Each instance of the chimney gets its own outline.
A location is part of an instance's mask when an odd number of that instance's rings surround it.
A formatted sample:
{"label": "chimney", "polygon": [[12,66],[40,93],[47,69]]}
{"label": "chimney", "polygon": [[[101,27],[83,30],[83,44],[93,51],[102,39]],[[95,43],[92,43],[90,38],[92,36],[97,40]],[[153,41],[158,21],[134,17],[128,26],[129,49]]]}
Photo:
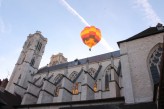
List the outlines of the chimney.
{"label": "chimney", "polygon": [[156,26],[158,31],[163,30],[164,30],[164,28],[162,24],[160,23],[158,23],[157,26]]}

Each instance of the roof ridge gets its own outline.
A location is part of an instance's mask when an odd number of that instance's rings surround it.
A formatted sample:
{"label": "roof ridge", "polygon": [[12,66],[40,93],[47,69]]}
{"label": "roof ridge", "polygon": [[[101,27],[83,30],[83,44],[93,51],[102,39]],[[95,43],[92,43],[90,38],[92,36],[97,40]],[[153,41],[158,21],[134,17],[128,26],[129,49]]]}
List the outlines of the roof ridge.
{"label": "roof ridge", "polygon": [[[125,42],[131,41],[137,39],[146,37],[156,34],[164,32],[164,29],[160,30],[157,29],[157,27],[150,27],[146,29],[138,33],[139,34],[134,35],[131,37],[121,41],[117,42],[118,46],[120,46],[120,43]],[[163,25],[163,27],[164,27],[164,26]]]}

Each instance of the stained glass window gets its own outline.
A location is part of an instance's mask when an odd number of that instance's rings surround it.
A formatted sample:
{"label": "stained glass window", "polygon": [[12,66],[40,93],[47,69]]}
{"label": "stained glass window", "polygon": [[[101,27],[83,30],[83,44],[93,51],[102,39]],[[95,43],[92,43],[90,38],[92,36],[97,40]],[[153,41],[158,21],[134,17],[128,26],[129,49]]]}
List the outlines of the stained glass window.
{"label": "stained glass window", "polygon": [[159,79],[160,65],[162,53],[162,48],[163,50],[162,44],[159,44],[155,46],[151,52],[150,56],[148,57],[150,57],[148,63],[149,61],[149,66],[153,81],[154,84],[157,84],[159,81]]}
{"label": "stained glass window", "polygon": [[94,85],[93,89],[95,93],[96,91],[97,93],[97,82],[95,82]]}
{"label": "stained glass window", "polygon": [[79,92],[78,87],[78,83],[74,83],[76,84],[73,84],[72,90],[72,94],[75,95],[77,95]]}

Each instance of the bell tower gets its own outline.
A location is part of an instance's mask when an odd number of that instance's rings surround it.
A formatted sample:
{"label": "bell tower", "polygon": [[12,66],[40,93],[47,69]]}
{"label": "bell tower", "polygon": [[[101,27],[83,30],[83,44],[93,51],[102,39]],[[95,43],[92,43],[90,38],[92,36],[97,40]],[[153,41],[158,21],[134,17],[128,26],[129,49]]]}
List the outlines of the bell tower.
{"label": "bell tower", "polygon": [[26,41],[25,42],[22,50],[14,69],[11,76],[8,84],[6,88],[6,90],[12,93],[17,93],[15,86],[16,85],[21,87],[25,89],[27,88],[28,82],[28,81],[32,80],[32,75],[36,73],[37,73],[40,62],[45,49],[45,46],[47,42],[47,38],[44,38],[40,31],[35,31],[37,32],[33,34],[29,34]]}

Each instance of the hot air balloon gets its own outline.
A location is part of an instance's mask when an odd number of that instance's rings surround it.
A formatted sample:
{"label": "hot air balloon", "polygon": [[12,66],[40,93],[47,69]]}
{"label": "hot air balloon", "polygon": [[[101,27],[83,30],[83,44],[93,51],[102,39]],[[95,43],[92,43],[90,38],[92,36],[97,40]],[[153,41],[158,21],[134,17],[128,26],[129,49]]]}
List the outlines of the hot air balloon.
{"label": "hot air balloon", "polygon": [[81,37],[82,39],[84,44],[88,46],[90,51],[92,50],[90,49],[100,41],[102,36],[101,37],[101,33],[99,29],[94,26],[87,26],[89,27],[85,27],[82,31],[81,33]]}

